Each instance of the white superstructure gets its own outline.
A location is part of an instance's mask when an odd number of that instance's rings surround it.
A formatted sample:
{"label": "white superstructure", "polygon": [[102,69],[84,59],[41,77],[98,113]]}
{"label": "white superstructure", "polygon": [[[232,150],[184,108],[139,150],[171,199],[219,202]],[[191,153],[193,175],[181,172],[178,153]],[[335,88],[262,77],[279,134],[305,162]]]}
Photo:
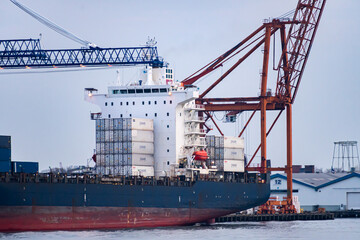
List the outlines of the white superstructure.
{"label": "white superstructure", "polygon": [[153,68],[148,66],[142,71],[143,74],[137,83],[129,86],[109,86],[107,94],[97,94],[95,89],[86,89],[85,100],[99,106],[101,110],[101,114],[93,114],[94,118],[112,119],[113,118],[139,118],[152,119],[154,126],[154,142],[155,176],[170,176],[170,170],[172,166],[177,167],[181,160],[188,157],[197,149],[205,147],[204,134],[200,130],[200,124],[203,120],[199,118],[197,112],[201,106],[195,104],[195,100],[199,95],[197,88],[183,88],[180,83],[173,83],[173,70],[169,68]]}
{"label": "white superstructure", "polygon": [[[206,134],[202,126],[205,121],[200,112],[204,110],[204,106],[196,104],[195,100],[200,96],[197,87],[190,87],[184,88],[181,83],[175,82],[173,69],[167,67],[155,68],[147,65],[141,72],[138,81],[127,86],[123,84],[108,87],[108,94],[98,94],[96,89],[90,88],[85,89],[85,100],[100,107],[100,112],[91,114],[92,119],[97,119],[97,142],[96,146],[98,159],[97,166],[104,169],[97,169],[103,174],[114,174],[137,175],[161,177],[186,176],[192,177],[196,174],[206,174],[220,172],[229,172],[238,173],[244,171],[244,156],[243,139],[231,137],[226,138],[220,136],[211,136],[205,138]],[[204,150],[209,154],[210,158],[206,161],[195,161],[192,153]],[[151,124],[143,129],[139,123]]]}

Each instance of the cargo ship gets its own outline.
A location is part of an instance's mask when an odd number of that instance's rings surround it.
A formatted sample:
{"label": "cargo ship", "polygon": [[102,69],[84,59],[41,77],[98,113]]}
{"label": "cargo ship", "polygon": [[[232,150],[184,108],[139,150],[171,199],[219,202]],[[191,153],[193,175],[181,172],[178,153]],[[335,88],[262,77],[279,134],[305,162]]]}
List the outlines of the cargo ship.
{"label": "cargo ship", "polygon": [[136,82],[108,86],[108,93],[100,94],[96,88],[86,88],[84,92],[85,100],[98,106],[100,111],[89,115],[95,124],[96,136],[95,142],[96,148],[93,158],[96,163],[95,172],[83,174],[45,173],[29,172],[9,169],[0,173],[0,232],[17,231],[71,230],[133,228],[187,225],[204,222],[211,222],[214,218],[254,207],[265,203],[270,196],[269,174],[251,173],[245,171],[244,140],[238,137],[209,135],[203,128],[205,120],[202,116],[203,106],[196,103],[200,90],[192,86],[186,86],[174,81],[174,71],[165,64],[160,66],[145,66]]}

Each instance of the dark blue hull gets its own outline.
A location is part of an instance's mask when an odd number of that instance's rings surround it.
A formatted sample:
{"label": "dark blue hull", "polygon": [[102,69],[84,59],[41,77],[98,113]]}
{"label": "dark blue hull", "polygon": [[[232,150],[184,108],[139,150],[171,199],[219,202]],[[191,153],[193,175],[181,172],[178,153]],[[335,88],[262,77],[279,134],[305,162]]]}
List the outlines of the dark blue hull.
{"label": "dark blue hull", "polygon": [[203,222],[216,217],[243,210],[260,205],[266,202],[270,194],[270,187],[268,181],[261,183],[220,182],[206,181],[198,181],[189,186],[116,185],[112,184],[81,184],[59,183],[28,183],[0,182],[0,191],[2,196],[0,200],[0,231],[56,230],[122,228],[168,226],[192,224],[198,222]]}

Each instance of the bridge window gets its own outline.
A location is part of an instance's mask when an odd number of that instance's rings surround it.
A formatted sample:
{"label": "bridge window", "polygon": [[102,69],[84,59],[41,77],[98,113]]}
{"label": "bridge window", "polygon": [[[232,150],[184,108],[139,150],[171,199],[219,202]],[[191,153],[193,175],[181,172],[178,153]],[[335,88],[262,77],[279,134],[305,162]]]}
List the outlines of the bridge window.
{"label": "bridge window", "polygon": [[167,89],[166,88],[162,88],[161,87],[160,92],[167,92]]}
{"label": "bridge window", "polygon": [[130,94],[134,94],[135,93],[135,89],[128,89],[128,93]]}
{"label": "bridge window", "polygon": [[127,94],[127,90],[125,88],[124,90],[120,90],[120,94]]}
{"label": "bridge window", "polygon": [[158,93],[159,91],[159,89],[154,89],[156,88],[152,89],[152,93]]}
{"label": "bridge window", "polygon": [[143,89],[136,89],[136,93],[143,93]]}
{"label": "bridge window", "polygon": [[151,89],[144,89],[144,93],[151,93]]}

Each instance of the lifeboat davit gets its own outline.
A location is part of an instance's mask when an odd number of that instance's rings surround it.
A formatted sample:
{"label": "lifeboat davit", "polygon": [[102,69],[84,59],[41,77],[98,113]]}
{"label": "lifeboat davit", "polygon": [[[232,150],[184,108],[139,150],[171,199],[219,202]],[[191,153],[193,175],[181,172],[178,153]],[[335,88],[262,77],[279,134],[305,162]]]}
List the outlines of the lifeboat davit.
{"label": "lifeboat davit", "polygon": [[208,155],[206,151],[204,150],[199,150],[201,151],[196,151],[193,153],[194,159],[195,160],[202,161],[206,161],[208,159]]}

